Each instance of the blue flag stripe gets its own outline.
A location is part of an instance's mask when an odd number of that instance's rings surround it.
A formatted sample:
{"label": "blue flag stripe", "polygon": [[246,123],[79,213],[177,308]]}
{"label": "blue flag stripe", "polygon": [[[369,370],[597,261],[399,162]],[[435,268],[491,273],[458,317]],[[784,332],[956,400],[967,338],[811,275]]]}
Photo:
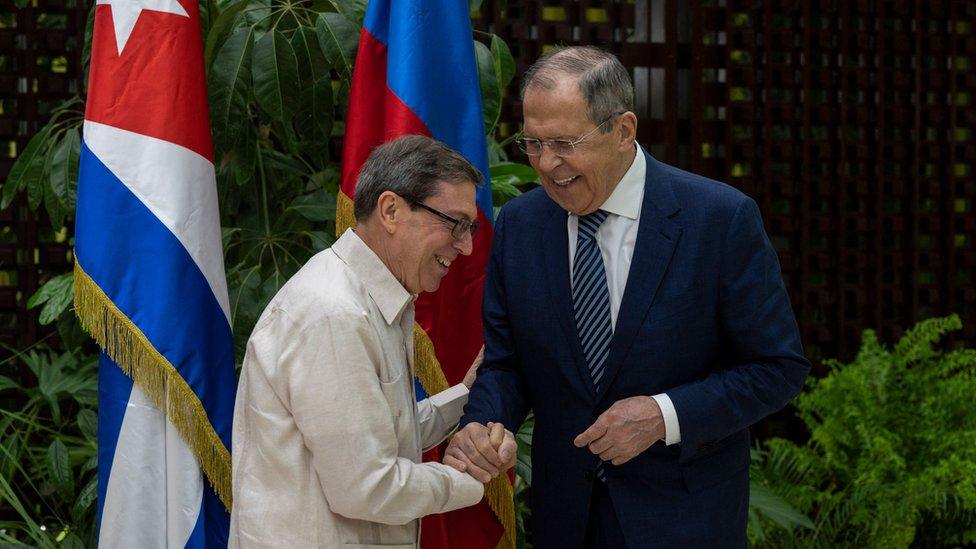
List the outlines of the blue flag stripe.
{"label": "blue flag stripe", "polygon": [[[373,36],[386,44],[388,49],[387,80],[389,88],[423,120],[433,137],[451,146],[482,172],[487,182],[489,175],[486,141],[470,138],[485,135],[482,101],[479,93],[471,94],[471,90],[481,90],[471,33],[444,32],[448,30],[470,29],[470,15],[467,2],[455,0],[439,3],[436,10],[417,2],[391,2],[387,0],[372,0],[364,25]],[[489,220],[493,219],[491,189],[488,184],[478,189],[477,200],[478,206]]]}
{"label": "blue flag stripe", "polygon": [[178,240],[113,173],[83,144],[78,178],[85,181],[86,193],[79,193],[77,210],[86,212],[76,225],[76,254],[80,265],[121,311],[134,322],[157,350],[172,364],[198,397],[217,434],[229,451],[234,394],[222,388],[234,385],[234,370],[223,366],[234,362],[231,332],[227,320],[206,279]]}

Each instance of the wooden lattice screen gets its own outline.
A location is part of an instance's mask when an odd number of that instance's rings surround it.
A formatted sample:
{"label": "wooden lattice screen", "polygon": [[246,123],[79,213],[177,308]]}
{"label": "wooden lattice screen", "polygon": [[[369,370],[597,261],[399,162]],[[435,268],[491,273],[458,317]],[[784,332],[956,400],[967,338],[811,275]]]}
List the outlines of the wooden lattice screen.
{"label": "wooden lattice screen", "polygon": [[[37,0],[28,7],[13,10],[8,0],[0,11],[0,181],[6,178],[15,157],[47,120],[50,110],[63,100],[77,94],[82,85],[81,61],[87,9],[79,0]],[[56,234],[42,214],[31,214],[25,198],[21,198],[0,214],[0,343],[16,349],[24,348],[52,331],[38,325],[36,311],[27,311],[26,303],[47,273],[60,274],[70,269],[70,235],[65,231]]]}
{"label": "wooden lattice screen", "polygon": [[[483,0],[476,26],[498,34],[510,44],[520,74],[546,48],[559,44],[596,44],[617,53],[634,74],[641,142],[657,158],[734,185],[758,200],[781,261],[810,358],[852,357],[864,328],[875,328],[889,341],[918,319],[957,311],[966,325],[961,340],[972,346],[976,340],[976,145],[973,133],[976,126],[976,1],[685,1],[671,0],[593,1]],[[73,94],[81,85],[80,62],[86,7],[67,0],[37,0],[37,6],[0,14],[0,178],[5,177],[13,158],[43,121],[53,102]],[[0,214],[0,342],[20,347],[40,337],[35,314],[28,314],[23,306],[45,271],[65,272],[69,259],[64,235],[52,234],[20,205]],[[514,84],[505,105],[503,132],[515,132],[522,116]]]}
{"label": "wooden lattice screen", "polygon": [[[659,159],[734,185],[759,201],[769,233],[778,252],[809,356],[852,358],[864,328],[875,328],[890,342],[918,319],[958,312],[966,325],[960,340],[976,344],[976,143],[973,133],[976,122],[976,2],[841,1],[685,2],[677,0],[595,1],[484,0],[478,27],[498,34],[511,45],[520,75],[537,56],[553,45],[596,44],[616,53],[633,72],[638,95],[639,141]],[[506,104],[507,131],[517,131],[520,108],[515,85]]]}

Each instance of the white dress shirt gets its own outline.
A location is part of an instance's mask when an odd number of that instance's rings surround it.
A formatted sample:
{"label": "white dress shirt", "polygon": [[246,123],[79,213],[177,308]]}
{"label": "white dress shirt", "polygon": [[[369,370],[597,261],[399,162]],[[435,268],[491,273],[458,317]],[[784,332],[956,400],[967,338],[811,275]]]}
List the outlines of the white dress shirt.
{"label": "white dress shirt", "polygon": [[[633,162],[612,193],[599,208],[610,213],[598,230],[596,235],[606,271],[610,303],[611,320],[614,331],[630,269],[637,237],[646,176],[646,160],[642,149],[636,145],[637,153]],[[652,396],[661,409],[665,425],[665,444],[670,445],[680,443],[680,428],[675,408],[666,392]],[[569,272],[572,273],[577,244],[579,216],[568,212],[567,225],[569,249]]]}

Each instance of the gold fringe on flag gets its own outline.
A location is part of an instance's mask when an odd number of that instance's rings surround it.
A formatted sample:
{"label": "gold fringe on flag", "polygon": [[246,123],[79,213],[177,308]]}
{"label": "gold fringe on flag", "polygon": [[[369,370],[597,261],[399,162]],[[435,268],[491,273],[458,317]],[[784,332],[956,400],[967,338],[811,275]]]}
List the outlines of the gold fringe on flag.
{"label": "gold fringe on flag", "polygon": [[354,227],[356,223],[354,213],[353,200],[340,190],[337,196],[336,219],[336,236],[339,237],[349,228]]}
{"label": "gold fringe on flag", "polygon": [[[436,357],[433,344],[428,335],[418,323],[414,324],[414,365],[416,375],[428,395],[434,395],[450,387]],[[490,507],[504,528],[503,535],[498,544],[496,549],[515,549],[514,489],[507,475],[501,475],[489,482],[485,489],[485,497]],[[341,236],[347,228],[355,226],[353,200],[340,190],[337,197],[336,220],[336,235]]]}
{"label": "gold fringe on flag", "polygon": [[[514,549],[515,542],[514,489],[506,473],[491,480],[485,488],[485,497],[490,507],[501,523],[504,530],[503,535],[496,549]],[[414,325],[414,358],[416,375],[427,394],[432,395],[447,389],[449,385],[445,377],[434,352],[434,347],[428,335],[419,324]]]}
{"label": "gold fringe on flag", "polygon": [[158,408],[162,410],[192,451],[217,495],[229,511],[232,507],[231,470],[231,455],[216,433],[198,397],[170,362],[156,350],[139,328],[121,312],[76,261],[74,268],[74,310],[82,326],[106,353],[145,393]]}

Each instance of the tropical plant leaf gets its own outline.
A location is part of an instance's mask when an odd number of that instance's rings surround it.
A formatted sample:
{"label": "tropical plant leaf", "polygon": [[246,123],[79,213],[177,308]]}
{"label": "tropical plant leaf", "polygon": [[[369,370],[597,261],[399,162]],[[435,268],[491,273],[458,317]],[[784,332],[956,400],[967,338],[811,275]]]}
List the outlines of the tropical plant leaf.
{"label": "tropical plant leaf", "polygon": [[68,450],[64,443],[59,439],[55,439],[50,445],[47,452],[49,472],[54,485],[68,493],[73,492],[73,476],[68,461]]}
{"label": "tropical plant leaf", "polygon": [[83,409],[78,413],[77,423],[80,430],[87,439],[93,442],[97,442],[98,422],[98,418],[97,413],[89,409]]}
{"label": "tropical plant leaf", "polygon": [[810,518],[798,511],[783,499],[773,493],[763,485],[753,482],[750,486],[749,503],[750,511],[754,510],[758,513],[764,515],[780,526],[789,530],[799,527],[813,529],[814,525]]}
{"label": "tropical plant leaf", "polygon": [[333,120],[334,107],[331,80],[326,77],[307,85],[303,88],[301,107],[295,117],[296,126],[303,139],[304,149],[312,153],[313,157],[320,160],[319,165],[323,165],[328,159],[328,150]]}
{"label": "tropical plant leaf", "polygon": [[41,179],[44,169],[44,165],[51,143],[48,139],[51,133],[51,126],[46,126],[35,134],[14,163],[3,186],[2,198],[0,196],[0,210],[5,209],[11,204],[16,194],[25,188],[32,187]]}
{"label": "tropical plant leaf", "polygon": [[46,325],[57,319],[69,306],[73,298],[73,274],[69,272],[50,279],[28,299],[27,308],[31,309],[43,304],[44,306],[40,314],[39,320],[42,325]]}
{"label": "tropical plant leaf", "polygon": [[98,478],[96,474],[85,485],[79,492],[73,507],[72,514],[75,517],[81,517],[95,501],[98,493]]}
{"label": "tropical plant leaf", "polygon": [[361,24],[365,16],[365,12],[367,7],[367,0],[333,0],[332,2],[338,12],[342,14],[351,21]]}
{"label": "tropical plant leaf", "polygon": [[302,80],[303,87],[322,78],[329,78],[330,66],[323,53],[314,27],[304,27],[297,28],[291,39],[291,45],[295,53],[299,75]]}
{"label": "tropical plant leaf", "polygon": [[209,99],[214,140],[217,147],[223,149],[230,148],[237,140],[237,135],[241,127],[247,121],[247,99],[251,76],[251,54],[253,38],[253,29],[243,28],[235,32],[223,45],[218,52],[210,74]]}
{"label": "tropical plant leaf", "polygon": [[474,41],[479,80],[483,104],[483,114],[485,122],[485,134],[492,134],[500,115],[501,109],[501,97],[499,85],[492,53],[489,47],[478,41]]}
{"label": "tropical plant leaf", "polygon": [[248,3],[248,0],[239,0],[226,7],[215,17],[206,37],[205,54],[205,61],[208,72],[214,61],[220,45],[224,44],[237,26],[242,17],[242,12]]}
{"label": "tropical plant leaf", "polygon": [[493,62],[495,69],[496,77],[500,93],[504,91],[511,82],[515,74],[515,62],[508,46],[498,35],[492,35],[491,46],[491,50]]}
{"label": "tropical plant leaf", "polygon": [[322,13],[317,18],[315,28],[317,37],[323,53],[331,65],[336,68],[345,79],[351,79],[353,61],[358,44],[359,34],[359,27],[349,19],[338,13]]}
{"label": "tropical plant leaf", "polygon": [[330,221],[334,221],[336,213],[336,197],[322,189],[315,190],[315,192],[297,197],[291,204],[288,209],[296,212],[306,219],[317,222]]}
{"label": "tropical plant leaf", "polygon": [[234,143],[231,163],[234,177],[236,184],[242,187],[251,184],[255,181],[255,175],[257,168],[257,151],[258,145],[256,137],[251,126],[245,125],[240,130]]}
{"label": "tropical plant leaf", "polygon": [[296,57],[291,45],[283,33],[277,30],[271,30],[255,43],[252,64],[252,76],[255,98],[258,104],[273,120],[287,122],[293,114],[298,97],[300,83]]}

